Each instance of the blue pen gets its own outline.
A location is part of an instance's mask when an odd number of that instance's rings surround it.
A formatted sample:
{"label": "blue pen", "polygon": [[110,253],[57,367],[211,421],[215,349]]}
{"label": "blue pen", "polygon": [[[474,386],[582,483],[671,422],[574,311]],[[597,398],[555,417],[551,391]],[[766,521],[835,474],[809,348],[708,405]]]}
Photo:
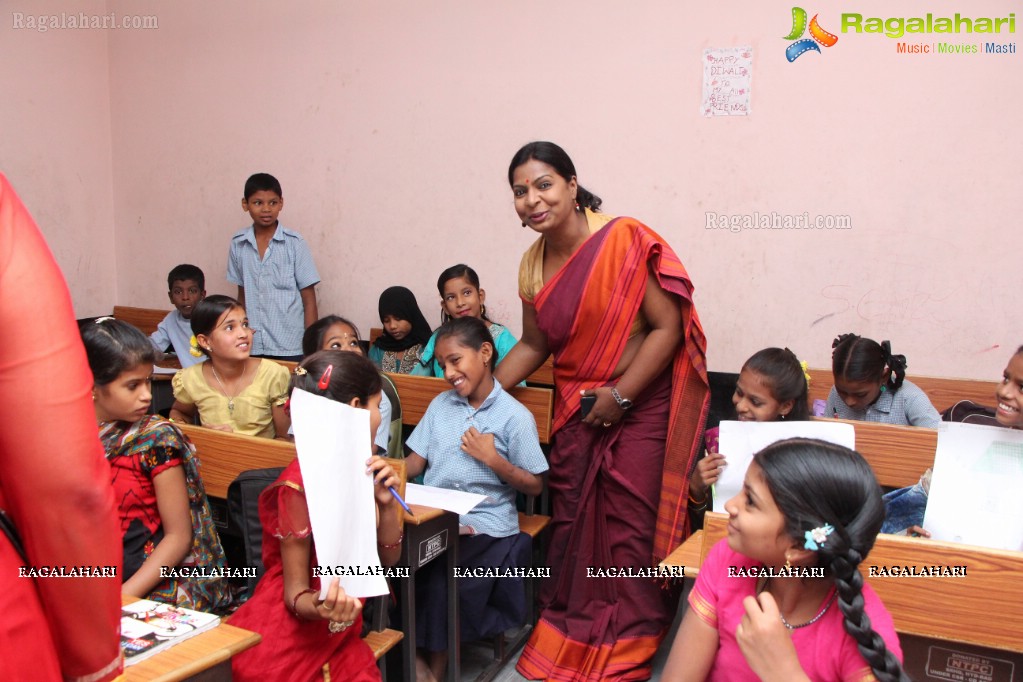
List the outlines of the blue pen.
{"label": "blue pen", "polygon": [[414,513],[402,498],[397,491],[393,486],[388,486],[388,489],[403,509],[415,519],[415,515]]}

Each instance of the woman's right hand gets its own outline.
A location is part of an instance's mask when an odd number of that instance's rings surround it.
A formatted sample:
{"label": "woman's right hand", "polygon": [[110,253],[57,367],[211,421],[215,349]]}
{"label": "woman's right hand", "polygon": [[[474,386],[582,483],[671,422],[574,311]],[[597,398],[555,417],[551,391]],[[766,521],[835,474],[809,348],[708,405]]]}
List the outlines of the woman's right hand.
{"label": "woman's right hand", "polygon": [[699,494],[695,497],[705,497],[708,489],[719,479],[722,472],[727,463],[724,456],[719,453],[709,453],[703,459],[699,461],[693,475],[690,485],[690,492],[703,493]]}

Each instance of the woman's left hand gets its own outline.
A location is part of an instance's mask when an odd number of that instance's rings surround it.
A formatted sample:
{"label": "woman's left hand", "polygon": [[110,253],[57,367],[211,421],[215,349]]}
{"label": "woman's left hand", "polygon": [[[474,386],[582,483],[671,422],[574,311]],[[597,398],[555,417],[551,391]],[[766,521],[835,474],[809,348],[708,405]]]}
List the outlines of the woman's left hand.
{"label": "woman's left hand", "polygon": [[620,421],[624,415],[624,411],[619,407],[611,392],[611,387],[599,387],[595,389],[587,389],[580,392],[584,396],[596,395],[597,400],[587,415],[582,421],[591,427],[607,428]]}
{"label": "woman's left hand", "polygon": [[772,595],[765,592],[755,597],[750,595],[743,600],[745,612],[736,631],[736,640],[749,666],[758,677],[766,682],[774,680],[794,681],[807,679],[800,666],[790,634],[781,619],[780,612]]}
{"label": "woman's left hand", "polygon": [[388,488],[393,487],[397,488],[400,482],[394,470],[391,466],[384,458],[374,455],[366,462],[367,468],[367,473],[373,475],[374,479],[374,493],[377,503],[382,506],[391,503],[394,499]]}

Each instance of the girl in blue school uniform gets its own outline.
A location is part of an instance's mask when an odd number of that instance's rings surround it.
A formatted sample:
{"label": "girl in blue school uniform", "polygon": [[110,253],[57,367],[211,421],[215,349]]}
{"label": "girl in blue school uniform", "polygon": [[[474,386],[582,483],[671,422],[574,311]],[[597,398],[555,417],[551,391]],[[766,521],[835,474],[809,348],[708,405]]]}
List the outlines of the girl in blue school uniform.
{"label": "girl in blue school uniform", "polygon": [[[435,398],[406,444],[412,452],[406,459],[409,478],[425,472],[424,484],[486,495],[486,499],[460,518],[459,565],[465,569],[492,567],[500,570],[529,565],[530,536],[520,533],[515,502],[516,492],[536,496],[543,490],[542,474],[549,468],[539,444],[535,420],[527,409],[501,388],[491,374],[498,358],[490,332],[482,320],[468,316],[447,321],[435,336],[435,357],[453,388]],[[526,614],[523,578],[459,577],[458,587],[462,640],[470,641],[488,638],[522,624]],[[433,562],[417,573],[417,593],[425,596],[417,602],[417,646],[424,655],[420,657],[420,679],[441,678],[447,663],[447,583],[443,562]]]}
{"label": "girl in blue school uniform", "polygon": [[[498,357],[503,358],[518,341],[513,334],[504,326],[491,320],[488,316],[485,303],[486,293],[480,286],[479,276],[474,269],[464,264],[457,264],[443,271],[438,279],[437,286],[441,299],[442,323],[461,317],[474,317],[483,321],[489,331]],[[434,334],[423,350],[420,364],[414,368],[412,373],[418,375],[442,377],[444,373],[435,357],[436,334]]]}
{"label": "girl in blue school uniform", "polygon": [[881,343],[852,334],[842,334],[833,341],[833,369],[834,385],[827,399],[826,416],[845,419],[934,428],[940,424],[940,416],[924,392],[905,378],[907,364],[905,356],[892,354],[888,340]]}

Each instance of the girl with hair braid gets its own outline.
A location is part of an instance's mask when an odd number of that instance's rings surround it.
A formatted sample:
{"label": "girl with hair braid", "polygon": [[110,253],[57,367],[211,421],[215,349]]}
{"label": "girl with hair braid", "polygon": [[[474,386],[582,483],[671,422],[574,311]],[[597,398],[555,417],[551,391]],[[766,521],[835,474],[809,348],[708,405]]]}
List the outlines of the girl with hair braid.
{"label": "girl with hair braid", "polygon": [[834,384],[827,399],[826,416],[839,418],[932,428],[938,428],[940,417],[925,393],[913,383],[905,380],[907,362],[905,356],[892,354],[890,342],[886,340],[881,343],[849,333],[838,336],[833,342],[833,370]]}
{"label": "girl with hair braid", "polygon": [[713,547],[702,566],[665,669],[664,680],[699,681],[765,680],[830,682],[859,681],[901,682],[909,680],[901,668],[901,649],[889,614],[869,585],[865,585],[858,566],[872,547],[885,515],[880,488],[868,464],[858,453],[837,445],[810,439],[790,439],[771,444],[756,455],[747,472],[742,491],[724,505],[729,514],[728,537]]}

